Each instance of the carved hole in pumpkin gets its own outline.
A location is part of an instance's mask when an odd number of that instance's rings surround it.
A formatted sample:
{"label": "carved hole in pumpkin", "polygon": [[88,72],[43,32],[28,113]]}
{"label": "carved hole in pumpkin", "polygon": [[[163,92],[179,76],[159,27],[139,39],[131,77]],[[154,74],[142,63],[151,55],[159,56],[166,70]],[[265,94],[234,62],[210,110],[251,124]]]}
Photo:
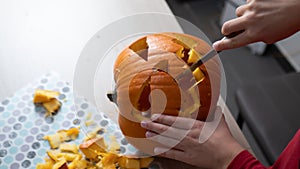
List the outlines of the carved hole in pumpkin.
{"label": "carved hole in pumpkin", "polygon": [[[189,56],[190,58],[189,53],[190,49],[184,48],[183,51],[183,58],[181,59],[185,60],[183,61],[187,63]],[[189,64],[189,66],[190,66],[190,65]]]}
{"label": "carved hole in pumpkin", "polygon": [[144,37],[140,39],[136,41],[136,42],[129,46],[129,50],[130,49],[137,54],[142,58],[147,61],[148,59],[148,50],[149,46],[147,42],[147,37]]}
{"label": "carved hole in pumpkin", "polygon": [[[183,48],[183,49],[180,54],[182,55],[177,57],[181,58],[185,62],[187,63],[190,56],[189,53],[191,49],[192,48],[190,48],[185,44],[181,41],[177,39],[172,39],[173,42],[178,44],[182,46]],[[189,66],[192,64],[188,64]]]}
{"label": "carved hole in pumpkin", "polygon": [[[192,46],[189,46],[183,42],[177,39],[172,39],[173,42],[178,44],[182,46],[184,48],[182,49],[177,51],[176,53],[180,59],[181,58],[188,66],[192,66],[196,61],[190,62],[189,64],[189,59],[193,57],[193,53],[199,56],[199,52],[198,54],[193,48],[194,47],[190,48]],[[197,77],[197,83],[194,85],[197,85],[203,81],[206,75],[203,70],[199,67],[199,71],[201,72],[197,72],[195,73],[199,76],[194,76]],[[193,74],[195,72],[194,70]],[[201,76],[200,78],[198,77]],[[197,59],[198,61],[198,58]]]}
{"label": "carved hole in pumpkin", "polygon": [[[170,93],[164,93],[171,88],[167,89],[169,85],[176,85],[177,83],[168,73],[160,69],[154,68],[156,69],[150,69],[142,71],[135,76],[132,80],[130,84],[131,89],[129,95],[130,100],[132,105],[136,110],[132,110],[131,114],[137,119],[146,118],[150,118],[152,113],[164,113],[168,102],[167,95],[169,95],[170,100]],[[172,107],[179,110],[180,108],[180,93],[179,88],[172,92],[176,93],[174,96],[178,97],[179,100]],[[168,77],[169,81],[164,79]],[[151,81],[152,77],[155,80]],[[166,73],[167,77],[164,75]]]}

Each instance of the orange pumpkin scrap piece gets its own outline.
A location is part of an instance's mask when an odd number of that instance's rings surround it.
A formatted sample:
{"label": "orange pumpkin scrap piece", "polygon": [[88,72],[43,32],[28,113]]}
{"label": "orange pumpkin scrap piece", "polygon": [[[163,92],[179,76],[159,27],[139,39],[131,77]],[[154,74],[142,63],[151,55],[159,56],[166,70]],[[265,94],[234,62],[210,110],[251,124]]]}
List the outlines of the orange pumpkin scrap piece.
{"label": "orange pumpkin scrap piece", "polygon": [[140,161],[140,168],[148,168],[153,161],[155,159],[151,157],[146,157],[148,158],[141,158]]}
{"label": "orange pumpkin scrap piece", "polygon": [[82,158],[82,155],[78,155],[70,164],[69,162],[68,168],[71,169],[85,169],[87,167],[88,163],[85,159]]}
{"label": "orange pumpkin scrap piece", "polygon": [[56,112],[60,109],[61,105],[61,104],[57,99],[53,99],[48,102],[42,103],[43,107],[47,110],[48,115],[50,115]]}
{"label": "orange pumpkin scrap piece", "polygon": [[78,154],[68,153],[58,153],[57,156],[59,158],[64,158],[67,162],[71,162],[77,158]]}
{"label": "orange pumpkin scrap piece", "polygon": [[43,140],[48,140],[49,143],[52,149],[58,148],[60,144],[66,141],[74,140],[78,137],[79,133],[79,128],[71,128],[68,130],[61,130],[54,134],[44,136]]}
{"label": "orange pumpkin scrap piece", "polygon": [[53,149],[58,148],[62,141],[62,139],[60,135],[56,133],[57,134],[48,135],[44,136],[44,137],[43,139],[48,141],[51,148]]}
{"label": "orange pumpkin scrap piece", "polygon": [[45,159],[45,163],[38,163],[36,167],[36,169],[52,169],[53,164],[54,166],[54,161],[52,159],[46,158]]}
{"label": "orange pumpkin scrap piece", "polygon": [[36,103],[43,103],[48,102],[57,97],[61,94],[60,93],[56,91],[46,90],[37,89],[34,94],[34,97],[33,102]]}
{"label": "orange pumpkin scrap piece", "polygon": [[53,165],[52,169],[68,169],[68,165],[66,160],[62,159],[61,160],[57,162]]}
{"label": "orange pumpkin scrap piece", "polygon": [[122,156],[120,159],[119,163],[120,167],[124,168],[133,169],[140,169],[141,167],[140,168],[140,163],[139,159],[133,158],[129,158],[125,156]]}
{"label": "orange pumpkin scrap piece", "polygon": [[118,162],[119,156],[118,154],[110,153],[101,153],[100,155],[102,156],[101,160],[95,165],[100,168],[111,169],[116,169],[116,163]]}
{"label": "orange pumpkin scrap piece", "polygon": [[64,141],[67,141],[71,139],[71,140],[75,140],[78,136],[80,131],[79,128],[80,127],[75,127],[77,128],[71,128],[67,130],[61,130],[57,132],[61,133],[65,133],[67,134],[67,138],[64,139]]}
{"label": "orange pumpkin scrap piece", "polygon": [[59,151],[55,150],[50,150],[46,151],[46,152],[49,158],[55,162],[59,161],[58,155],[59,153]]}
{"label": "orange pumpkin scrap piece", "polygon": [[47,111],[46,116],[51,116],[51,115],[59,110],[61,106],[61,102],[56,99],[60,94],[60,93],[56,91],[46,90],[37,89],[35,92],[33,100],[34,103],[41,103],[43,106]]}
{"label": "orange pumpkin scrap piece", "polygon": [[63,152],[71,152],[77,154],[78,153],[78,149],[76,144],[66,143],[62,143],[64,144],[60,144],[59,149]]}
{"label": "orange pumpkin scrap piece", "polygon": [[[41,164],[42,163],[37,164],[37,169],[50,169],[54,168],[59,169],[115,169],[119,168],[126,169],[133,169],[148,168],[151,163],[154,159],[152,157],[144,158],[138,158],[134,156],[130,156],[120,155],[117,152],[120,146],[114,136],[111,136],[110,143],[108,147],[105,142],[103,137],[96,136],[96,137],[86,141],[79,146],[81,151],[78,151],[77,145],[72,143],[63,143],[64,141],[68,141],[71,139],[76,139],[79,133],[79,128],[71,128],[68,130],[60,130],[55,134],[49,135],[44,138],[49,141],[51,148],[55,147],[60,149],[50,150],[47,151],[48,158],[45,159],[45,163]],[[96,128],[93,132],[100,130],[102,128]]]}
{"label": "orange pumpkin scrap piece", "polygon": [[79,147],[80,149],[86,157],[86,158],[94,160],[98,158],[97,157],[99,154],[100,153],[106,152],[106,146],[103,137],[97,137],[82,143]]}

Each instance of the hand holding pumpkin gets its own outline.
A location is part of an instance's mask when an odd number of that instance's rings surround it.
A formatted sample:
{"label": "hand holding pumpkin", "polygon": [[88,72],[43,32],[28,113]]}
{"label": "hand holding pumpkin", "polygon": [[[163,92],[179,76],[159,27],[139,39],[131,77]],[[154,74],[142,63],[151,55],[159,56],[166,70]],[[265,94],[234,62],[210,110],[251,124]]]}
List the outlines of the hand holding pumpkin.
{"label": "hand holding pumpkin", "polygon": [[262,41],[269,44],[276,42],[289,36],[295,33],[300,30],[300,21],[298,15],[299,15],[300,1],[298,0],[275,0],[271,1],[259,0],[247,0],[247,4],[241,6],[236,9],[237,18],[228,21],[223,24],[222,31],[222,35],[228,35],[234,32],[244,30],[244,32],[236,36],[236,37],[218,41],[214,43],[214,48],[218,51],[234,48],[240,47],[254,42]]}
{"label": "hand holding pumpkin", "polygon": [[[180,142],[175,147],[168,149],[165,147],[155,147],[155,153],[161,153],[160,156],[177,160],[193,165],[200,167],[211,168],[226,168],[236,155],[243,150],[242,146],[233,138],[230,132],[222,114],[221,119],[216,129],[208,139],[208,140],[203,143],[199,143],[199,139],[200,133],[204,130],[205,122],[200,121],[181,117],[168,116],[164,115],[159,116],[155,116],[152,118],[153,122],[142,122],[141,125],[144,128],[148,130],[146,134],[146,138],[163,143],[168,144],[174,142]],[[215,114],[221,114],[221,109],[218,107]],[[211,123],[210,121],[205,123]]]}

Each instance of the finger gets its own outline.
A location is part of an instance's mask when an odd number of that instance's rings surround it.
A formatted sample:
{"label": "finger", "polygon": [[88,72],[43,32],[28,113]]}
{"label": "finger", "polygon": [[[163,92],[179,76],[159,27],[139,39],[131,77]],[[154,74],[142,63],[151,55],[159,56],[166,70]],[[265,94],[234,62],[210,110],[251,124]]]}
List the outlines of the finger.
{"label": "finger", "polygon": [[228,35],[232,34],[230,33],[238,32],[245,29],[245,18],[247,17],[239,17],[228,21],[223,24],[222,29],[221,31],[224,36]]}
{"label": "finger", "polygon": [[185,154],[183,151],[172,149],[167,149],[159,147],[156,147],[154,150],[155,154],[159,154],[160,156],[165,157],[171,159],[177,160],[179,161],[183,161],[183,156],[184,158]]}
{"label": "finger", "polygon": [[151,132],[147,131],[149,132],[146,133],[147,139],[157,142],[158,142],[163,145],[170,149],[172,148],[173,149],[184,151],[194,148],[195,145],[199,144],[198,140],[199,136],[199,134],[198,133],[198,137],[194,138],[189,137],[185,137],[180,140],[175,139],[171,138],[161,135]]}
{"label": "finger", "polygon": [[[190,131],[186,130],[183,130],[161,124],[152,122],[142,122],[141,125],[144,128],[153,132],[157,133],[161,135],[175,139],[180,140],[185,137],[188,133]],[[147,138],[147,135],[146,136]]]}
{"label": "finger", "polygon": [[179,146],[179,144],[183,138],[180,140],[179,140],[172,138],[162,135],[151,132],[148,131],[146,135],[146,136],[150,136],[152,137],[147,137],[147,139],[157,142],[165,146],[170,149],[175,147],[180,150],[182,150],[187,146],[184,144],[180,144]]}
{"label": "finger", "polygon": [[213,46],[216,51],[220,51],[228,49],[238,48],[239,47],[244,46],[253,42],[254,42],[248,35],[247,37],[247,33],[245,30],[244,32],[240,34],[235,37],[227,39],[225,39],[218,41],[213,44]]}
{"label": "finger", "polygon": [[195,123],[201,123],[201,121],[198,121],[194,119],[182,117],[171,116],[155,114],[153,116],[152,114],[151,120],[155,121],[155,122],[170,126],[181,129],[190,129],[202,124],[196,124],[195,126]]}
{"label": "finger", "polygon": [[243,5],[239,6],[236,10],[236,15],[237,17],[241,17],[243,14],[244,16],[244,14],[248,8],[248,5]]}
{"label": "finger", "polygon": [[151,131],[147,131],[145,135],[148,138],[153,137],[159,135],[160,135],[172,138],[177,140],[181,140],[185,138],[185,137],[189,137],[195,139],[197,139],[198,141],[201,131],[201,129],[196,129],[192,130],[189,130],[184,132],[184,131],[177,133],[179,132],[171,134],[169,133],[171,132],[157,133]]}

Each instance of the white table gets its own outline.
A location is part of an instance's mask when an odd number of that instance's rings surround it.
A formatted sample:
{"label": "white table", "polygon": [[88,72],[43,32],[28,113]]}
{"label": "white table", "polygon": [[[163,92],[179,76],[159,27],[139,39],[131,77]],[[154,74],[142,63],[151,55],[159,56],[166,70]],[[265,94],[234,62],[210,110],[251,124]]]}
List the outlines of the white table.
{"label": "white table", "polygon": [[[125,16],[143,12],[160,12],[169,14],[173,14],[164,0],[68,0],[53,0],[49,1],[31,0],[24,1],[20,0],[10,1],[0,0],[0,100],[12,95],[15,91],[33,80],[50,71],[55,71],[59,73],[62,79],[72,82],[76,62],[84,46],[95,33],[110,22]],[[235,138],[246,148],[250,150],[248,143],[227,108],[225,109],[225,115],[231,131]],[[170,28],[181,30],[177,22],[172,22]]]}

